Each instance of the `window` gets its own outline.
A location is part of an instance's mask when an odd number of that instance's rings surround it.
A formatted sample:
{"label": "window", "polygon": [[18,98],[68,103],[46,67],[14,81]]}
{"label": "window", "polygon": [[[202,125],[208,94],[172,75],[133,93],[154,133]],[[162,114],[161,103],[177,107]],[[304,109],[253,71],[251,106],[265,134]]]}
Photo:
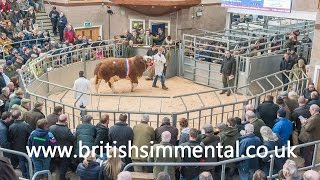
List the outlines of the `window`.
{"label": "window", "polygon": [[130,32],[135,29],[135,30],[140,31],[141,29],[145,30],[145,20],[143,19],[130,19]]}

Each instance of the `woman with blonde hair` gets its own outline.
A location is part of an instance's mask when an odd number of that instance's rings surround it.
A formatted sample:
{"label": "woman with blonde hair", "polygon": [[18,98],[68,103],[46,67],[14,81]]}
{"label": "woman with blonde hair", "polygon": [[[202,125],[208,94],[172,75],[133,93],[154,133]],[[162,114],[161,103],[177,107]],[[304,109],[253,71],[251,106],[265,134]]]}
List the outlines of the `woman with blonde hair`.
{"label": "woman with blonde hair", "polygon": [[118,149],[116,148],[111,148],[109,151],[108,155],[108,159],[102,164],[99,175],[99,180],[116,180],[118,175],[123,169],[125,164],[122,161],[120,157],[120,153]]}
{"label": "woman with blonde hair", "polygon": [[76,173],[80,178],[80,180],[94,180],[98,179],[100,170],[100,165],[97,161],[96,163],[96,155],[94,151],[88,151],[86,155],[84,160],[83,163],[80,163],[77,168]]}
{"label": "woman with blonde hair", "polygon": [[[278,134],[273,133],[272,129],[270,127],[266,126],[262,126],[260,129],[260,132],[263,139],[263,146],[267,147],[268,151],[268,152],[273,150],[280,149],[281,149],[282,145],[281,140],[277,135]],[[270,164],[271,157],[269,156],[273,154],[269,154],[264,158],[262,160],[262,170],[263,170],[265,174],[269,174]],[[280,158],[276,157],[274,163],[274,168],[273,172],[277,173],[282,167],[286,160],[285,158]]]}

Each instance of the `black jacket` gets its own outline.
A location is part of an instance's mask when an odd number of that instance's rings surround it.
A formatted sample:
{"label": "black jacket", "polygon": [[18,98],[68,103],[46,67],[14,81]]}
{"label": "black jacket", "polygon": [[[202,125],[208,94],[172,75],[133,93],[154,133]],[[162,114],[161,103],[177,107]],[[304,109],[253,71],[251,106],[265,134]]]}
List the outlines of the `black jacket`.
{"label": "black jacket", "polygon": [[23,116],[24,120],[31,126],[33,130],[36,129],[36,125],[38,120],[46,118],[45,117],[45,116],[41,111],[37,109],[33,109],[33,110],[26,112]]}
{"label": "black jacket", "polygon": [[221,73],[226,76],[235,75],[236,71],[236,62],[233,56],[231,56],[228,58],[227,59],[224,55],[221,65],[220,73]]}
{"label": "black jacket", "polygon": [[[133,139],[133,131],[132,129],[127,123],[123,122],[117,122],[115,125],[110,128],[109,133],[109,138],[110,142],[116,141],[117,142],[115,145],[118,149],[120,146],[124,146],[128,147],[128,142],[130,139],[131,143]],[[127,153],[128,149],[128,148],[125,150]]]}
{"label": "black jacket", "polygon": [[49,16],[51,20],[51,22],[57,22],[59,17],[59,12],[57,11],[52,11],[54,10],[50,11]]}
{"label": "black jacket", "polygon": [[70,130],[66,125],[57,123],[58,124],[52,125],[49,129],[50,131],[54,136],[56,140],[56,145],[59,146],[61,147],[59,148],[63,148],[64,146],[69,147],[74,145],[75,137]]}
{"label": "black jacket", "polygon": [[259,105],[257,109],[258,117],[263,120],[268,127],[273,128],[273,126],[275,123],[275,119],[277,119],[277,111],[279,110],[279,106],[270,101],[266,101]]}
{"label": "black jacket", "polygon": [[309,111],[309,107],[308,105],[305,105],[301,106],[295,109],[292,113],[291,118],[292,116],[292,121],[295,122],[295,127],[299,132],[301,129],[301,122],[299,118],[299,116],[303,116],[306,119],[310,117],[311,117],[311,115]]}
{"label": "black jacket", "polygon": [[[220,137],[212,132],[212,133],[208,135],[204,135],[202,140],[200,144],[201,146],[206,147],[216,147],[220,141]],[[204,156],[206,155],[204,152],[202,160],[203,159],[206,162],[217,162],[218,160],[218,149],[216,148],[214,148],[215,152],[214,151],[214,156],[208,156],[212,154],[213,154],[212,149],[210,148],[208,148],[207,157]],[[204,166],[200,168],[204,171],[207,171],[215,168],[213,167],[208,166]]]}
{"label": "black jacket", "polygon": [[3,180],[17,180],[19,179],[14,170],[11,164],[8,159],[4,157],[0,157],[0,179]]}
{"label": "black jacket", "polygon": [[[193,179],[197,176],[198,176],[200,171],[200,167],[198,166],[182,166],[181,169],[181,175],[186,179]],[[197,158],[193,156],[193,154],[190,156],[188,156],[188,149],[186,148],[182,150],[184,151],[182,152],[180,152],[182,162],[200,162],[200,158]],[[191,141],[182,144],[179,146],[189,146],[191,150],[197,146],[201,145],[200,144],[200,143],[196,141],[193,141],[189,140]],[[184,155],[184,157],[181,156]],[[197,155],[199,155],[198,153]]]}
{"label": "black jacket", "polygon": [[[96,130],[94,126],[92,124],[88,123],[84,123],[79,125],[78,125],[76,129],[77,147],[77,151],[75,152],[79,152],[79,142],[82,141],[82,145],[88,146],[90,149],[94,144],[94,143],[96,135]],[[84,151],[83,153],[85,153]]]}
{"label": "black jacket", "polygon": [[12,150],[14,150],[27,153],[26,148],[28,140],[28,139],[32,131],[32,130],[31,126],[22,120],[15,120],[13,124],[9,127],[9,142],[10,140]]}
{"label": "black jacket", "polygon": [[57,123],[59,118],[59,114],[53,113],[51,114],[50,114],[47,116],[48,124],[49,127],[56,124]]}
{"label": "black jacket", "polygon": [[[110,143],[109,138],[109,128],[104,126],[103,124],[99,123],[95,126],[96,130],[96,138],[94,144],[94,145],[105,146],[109,141]],[[100,141],[104,142],[101,145]]]}
{"label": "black jacket", "polygon": [[[311,94],[313,91],[310,92],[308,89],[309,88],[305,88],[302,93],[302,94],[304,97],[305,98],[309,100],[311,100]],[[315,89],[314,91],[316,91]],[[318,94],[319,94],[319,93],[318,92]]]}
{"label": "black jacket", "polygon": [[287,70],[291,70],[293,66],[294,65],[292,60],[291,59],[290,57],[288,61],[284,60],[281,61],[280,66],[280,71]]}
{"label": "black jacket", "polygon": [[314,104],[318,105],[319,107],[320,105],[320,100],[318,99],[312,99],[307,103],[308,107],[309,107]]}
{"label": "black jacket", "polygon": [[171,137],[170,144],[175,145],[173,146],[177,145],[178,133],[179,135],[179,133],[177,128],[167,124],[162,124],[161,126],[155,129],[155,137],[156,143],[154,144],[159,144],[161,141],[161,136],[163,132],[168,131],[171,133]]}
{"label": "black jacket", "polygon": [[58,25],[57,23],[58,27],[65,27],[67,23],[67,19],[66,16],[63,15],[61,18],[59,15],[58,20]]}

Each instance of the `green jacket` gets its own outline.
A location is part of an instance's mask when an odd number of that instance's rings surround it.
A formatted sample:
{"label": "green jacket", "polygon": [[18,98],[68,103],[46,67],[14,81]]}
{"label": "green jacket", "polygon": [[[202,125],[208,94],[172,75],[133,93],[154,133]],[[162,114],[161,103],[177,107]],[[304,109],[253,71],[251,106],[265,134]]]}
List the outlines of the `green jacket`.
{"label": "green jacket", "polygon": [[254,127],[254,134],[258,137],[259,137],[262,142],[263,142],[263,139],[261,135],[260,130],[262,126],[265,126],[265,124],[263,120],[257,118],[255,119],[250,122]]}
{"label": "green jacket", "polygon": [[[236,141],[239,139],[240,135],[240,134],[237,127],[228,127],[223,130],[223,131],[218,134],[219,135],[221,140],[221,144],[223,147],[232,146],[235,151]],[[226,167],[235,167],[235,163],[230,163],[226,165],[228,166]],[[229,159],[227,158],[222,158],[220,161]],[[229,148],[227,148],[222,151],[223,152],[226,150],[229,150]],[[225,154],[221,154],[223,155]]]}
{"label": "green jacket", "polygon": [[[154,42],[154,38],[151,34],[149,37],[150,37],[150,41],[149,46],[152,46]],[[142,44],[145,45],[146,45],[146,35],[142,36]]]}
{"label": "green jacket", "polygon": [[125,58],[128,58],[136,56],[135,55],[134,48],[131,46],[127,46],[125,52]]}
{"label": "green jacket", "polygon": [[[155,140],[155,135],[154,128],[153,128],[147,124],[143,123],[142,123],[135,125],[133,128],[133,135],[134,133],[133,140],[133,145],[137,146],[139,149],[143,146],[148,146],[148,148],[144,148],[144,151],[145,149],[148,153],[150,150],[150,146],[151,146],[150,142]],[[139,153],[133,149],[132,152],[132,157],[131,157],[133,161],[138,161],[147,162],[147,157],[145,158],[141,158],[141,155],[143,155],[143,152],[139,151]]]}
{"label": "green jacket", "polygon": [[298,65],[299,64],[295,64],[292,69],[292,70],[289,75],[289,79],[290,77],[291,81],[295,81],[301,79],[303,77],[303,73],[306,73],[306,70],[305,65],[303,68],[299,68]]}
{"label": "green jacket", "polygon": [[11,65],[11,66],[4,65],[3,70],[4,68],[4,73],[10,78],[14,76],[15,76],[17,68],[16,70],[15,66]]}
{"label": "green jacket", "polygon": [[[160,142],[162,143],[153,145],[153,155],[154,157],[149,156],[148,162],[179,162],[180,160],[179,155],[173,153],[177,151],[176,149],[175,151],[175,147],[168,142]],[[163,172],[165,167],[163,166],[154,166],[153,169],[154,178],[156,179],[158,174],[161,172]],[[175,171],[176,167],[171,166],[167,168],[168,171],[167,171],[171,178],[171,180],[176,180],[175,175]],[[170,152],[173,152],[172,157],[170,157]],[[157,150],[159,156],[157,156]],[[162,148],[165,147],[167,148]]]}
{"label": "green jacket", "polygon": [[11,109],[14,104],[20,105],[21,103],[21,98],[17,96],[15,96],[10,99],[9,107],[9,111]]}
{"label": "green jacket", "polygon": [[168,66],[170,64],[171,60],[171,54],[170,50],[166,50],[165,59],[166,57],[166,64],[164,65]]}

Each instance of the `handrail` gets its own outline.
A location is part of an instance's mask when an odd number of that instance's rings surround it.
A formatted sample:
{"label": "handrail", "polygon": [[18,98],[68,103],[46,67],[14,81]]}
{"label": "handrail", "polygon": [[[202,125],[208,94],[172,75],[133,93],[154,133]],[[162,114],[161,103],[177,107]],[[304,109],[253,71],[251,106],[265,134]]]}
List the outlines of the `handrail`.
{"label": "handrail", "polygon": [[48,180],[52,180],[52,178],[50,170],[41,170],[43,171],[39,171],[34,174],[32,178],[32,180],[36,180],[36,179],[39,175],[46,174],[48,175]]}

